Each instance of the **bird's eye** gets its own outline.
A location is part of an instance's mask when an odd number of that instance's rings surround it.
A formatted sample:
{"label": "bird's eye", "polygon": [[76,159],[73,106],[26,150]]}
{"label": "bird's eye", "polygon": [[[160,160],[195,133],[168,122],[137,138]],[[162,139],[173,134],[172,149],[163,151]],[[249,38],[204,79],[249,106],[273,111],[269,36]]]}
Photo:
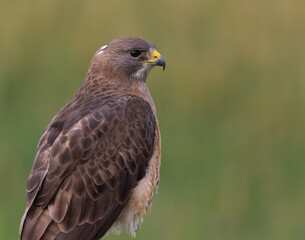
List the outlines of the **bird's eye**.
{"label": "bird's eye", "polygon": [[132,50],[130,53],[131,56],[133,57],[137,57],[142,53],[138,50]]}

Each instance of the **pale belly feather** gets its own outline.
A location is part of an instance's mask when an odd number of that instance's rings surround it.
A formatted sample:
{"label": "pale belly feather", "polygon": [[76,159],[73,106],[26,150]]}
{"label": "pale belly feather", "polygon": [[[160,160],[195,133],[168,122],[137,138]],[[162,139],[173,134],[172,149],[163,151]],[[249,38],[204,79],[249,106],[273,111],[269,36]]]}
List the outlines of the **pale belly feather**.
{"label": "pale belly feather", "polygon": [[159,179],[159,174],[161,159],[161,142],[159,129],[157,124],[155,136],[154,152],[149,164],[145,177],[140,180],[138,184],[133,190],[131,194],[131,198],[112,227],[109,231],[119,234],[124,231],[135,237],[136,233],[140,226],[143,221],[146,214],[147,210],[151,208],[152,201],[153,197],[154,187],[156,188],[156,192],[158,191]]}

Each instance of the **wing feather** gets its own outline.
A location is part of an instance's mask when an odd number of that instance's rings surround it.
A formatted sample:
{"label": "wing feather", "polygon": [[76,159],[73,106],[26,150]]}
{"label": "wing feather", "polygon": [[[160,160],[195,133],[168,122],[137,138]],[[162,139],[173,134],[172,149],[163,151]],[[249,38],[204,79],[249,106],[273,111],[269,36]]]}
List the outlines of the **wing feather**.
{"label": "wing feather", "polygon": [[[65,122],[65,118],[59,120],[55,117],[46,130],[39,143],[36,158],[27,184],[27,208],[25,214],[23,228],[21,224],[21,239],[77,239],[98,239],[106,233],[120,213],[130,197],[130,192],[144,175],[153,151],[155,127],[155,117],[149,103],[137,97],[123,96],[112,99],[85,115],[73,124]],[[83,232],[89,232],[81,238]],[[73,112],[69,111],[74,116],[78,116]]]}

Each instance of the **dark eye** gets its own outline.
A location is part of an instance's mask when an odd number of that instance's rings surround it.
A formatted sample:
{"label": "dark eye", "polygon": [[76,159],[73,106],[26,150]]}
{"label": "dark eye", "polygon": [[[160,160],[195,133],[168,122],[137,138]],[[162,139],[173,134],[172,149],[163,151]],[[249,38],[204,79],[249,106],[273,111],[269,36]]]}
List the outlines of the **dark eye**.
{"label": "dark eye", "polygon": [[130,53],[131,56],[133,57],[137,57],[142,53],[138,50],[132,50]]}

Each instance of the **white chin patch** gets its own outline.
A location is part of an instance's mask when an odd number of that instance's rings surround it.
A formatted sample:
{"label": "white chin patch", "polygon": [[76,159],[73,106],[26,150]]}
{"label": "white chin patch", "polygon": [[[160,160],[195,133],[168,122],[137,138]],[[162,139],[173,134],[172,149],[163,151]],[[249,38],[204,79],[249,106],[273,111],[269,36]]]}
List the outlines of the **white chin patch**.
{"label": "white chin patch", "polygon": [[142,65],[144,66],[135,73],[134,74],[133,76],[136,78],[143,80],[145,80],[148,74],[152,67],[153,66],[149,63],[146,63]]}
{"label": "white chin patch", "polygon": [[97,54],[101,54],[107,47],[109,45],[105,45],[101,47],[97,52]]}

